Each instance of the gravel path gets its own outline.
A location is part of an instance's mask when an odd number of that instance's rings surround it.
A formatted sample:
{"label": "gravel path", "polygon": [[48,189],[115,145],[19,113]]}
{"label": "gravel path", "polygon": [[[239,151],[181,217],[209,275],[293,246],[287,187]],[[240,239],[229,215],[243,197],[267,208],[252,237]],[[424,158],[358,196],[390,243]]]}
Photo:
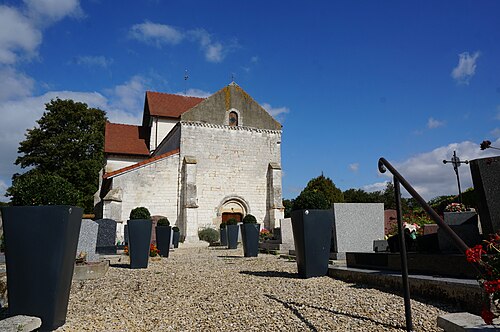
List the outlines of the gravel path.
{"label": "gravel path", "polygon": [[[105,277],[97,280],[73,281],[66,324],[56,331],[311,331],[404,331],[404,310],[402,297],[361,286],[347,283],[327,277],[304,279],[296,278],[296,263],[271,255],[261,254],[256,258],[243,258],[242,249],[230,250],[202,247],[185,247],[174,250],[168,259],[150,261],[148,269],[131,270],[125,265],[111,267]],[[416,331],[439,331],[436,325],[437,316],[451,309],[444,306],[439,307],[412,300],[413,320]]]}

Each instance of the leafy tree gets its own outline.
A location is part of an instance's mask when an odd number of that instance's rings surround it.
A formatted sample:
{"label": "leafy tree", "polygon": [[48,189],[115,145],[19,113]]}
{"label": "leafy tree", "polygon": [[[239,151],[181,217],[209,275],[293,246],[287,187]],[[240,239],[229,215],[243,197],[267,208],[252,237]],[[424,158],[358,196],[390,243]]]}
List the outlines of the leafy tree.
{"label": "leafy tree", "polygon": [[76,205],[79,200],[79,194],[72,184],[65,179],[57,175],[51,174],[42,174],[34,171],[14,177],[13,184],[7,191],[7,195],[12,196],[12,205]]}
{"label": "leafy tree", "polygon": [[291,213],[293,205],[294,200],[287,199],[283,199],[284,213],[284,217],[287,218],[291,217]]}
{"label": "leafy tree", "polygon": [[323,192],[317,191],[306,191],[304,190],[293,202],[292,210],[311,209],[330,209],[331,205]]}
{"label": "leafy tree", "polygon": [[381,197],[381,193],[380,191],[370,192],[370,193],[365,191],[361,189],[349,189],[345,191],[344,192],[344,201],[347,203],[375,203],[380,202],[382,201]]}
{"label": "leafy tree", "polygon": [[[89,108],[87,104],[70,100],[62,100],[58,98],[46,104],[46,111],[37,122],[38,126],[27,131],[25,140],[21,142],[18,151],[21,155],[17,158],[15,163],[23,168],[33,167],[37,174],[51,175],[56,174],[73,185],[76,194],[79,198],[78,205],[83,206],[86,212],[93,212],[93,194],[98,190],[98,174],[104,163],[104,154],[103,149],[104,143],[105,111],[93,108]],[[13,195],[23,195],[24,191],[15,189],[15,181],[9,192],[13,201],[27,201],[22,197],[17,197]],[[34,173],[27,172],[24,177],[33,176]]]}
{"label": "leafy tree", "polygon": [[326,198],[330,204],[344,202],[344,197],[342,191],[336,187],[332,180],[324,175],[321,175],[317,177],[312,179],[308,182],[306,188],[302,191],[308,191],[319,192],[323,193]]}

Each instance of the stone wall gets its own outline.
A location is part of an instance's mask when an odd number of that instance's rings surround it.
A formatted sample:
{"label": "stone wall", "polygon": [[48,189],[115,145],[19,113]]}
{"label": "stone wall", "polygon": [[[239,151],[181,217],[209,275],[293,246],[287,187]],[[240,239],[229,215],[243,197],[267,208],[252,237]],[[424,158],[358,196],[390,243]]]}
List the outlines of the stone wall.
{"label": "stone wall", "polygon": [[133,165],[146,159],[148,157],[146,156],[143,157],[139,156],[135,156],[115,155],[109,155],[106,160],[105,171],[107,173],[114,171]]}
{"label": "stone wall", "polygon": [[127,220],[132,209],[139,206],[143,206],[147,207],[152,215],[159,215],[166,216],[172,224],[176,223],[178,211],[178,181],[179,155],[176,154],[150,163],[128,172],[123,173],[113,177],[113,181],[112,188],[121,188],[121,217],[115,221],[119,222],[123,222]]}
{"label": "stone wall", "polygon": [[[281,196],[280,184],[274,184],[276,190],[269,190],[268,185],[269,163],[279,165],[281,161],[280,145],[281,141],[281,131],[228,126],[186,122],[181,122],[181,161],[186,156],[196,158],[197,215],[198,227],[210,226],[217,227],[221,220],[220,209],[225,200],[236,198],[250,210],[245,213],[252,213],[258,221],[268,227],[270,222],[270,213],[269,209],[276,198],[268,196],[273,192]],[[278,219],[283,218],[282,213],[276,213],[274,217]]]}

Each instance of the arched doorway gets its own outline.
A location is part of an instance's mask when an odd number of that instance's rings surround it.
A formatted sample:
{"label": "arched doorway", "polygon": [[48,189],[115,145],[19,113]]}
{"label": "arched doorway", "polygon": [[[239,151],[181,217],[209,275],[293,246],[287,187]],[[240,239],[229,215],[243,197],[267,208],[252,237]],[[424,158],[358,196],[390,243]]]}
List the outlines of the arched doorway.
{"label": "arched doorway", "polygon": [[249,213],[248,205],[241,197],[226,197],[222,202],[219,208],[219,214],[221,217],[221,222],[225,222],[231,218],[235,218],[239,222],[241,222],[244,216]]}

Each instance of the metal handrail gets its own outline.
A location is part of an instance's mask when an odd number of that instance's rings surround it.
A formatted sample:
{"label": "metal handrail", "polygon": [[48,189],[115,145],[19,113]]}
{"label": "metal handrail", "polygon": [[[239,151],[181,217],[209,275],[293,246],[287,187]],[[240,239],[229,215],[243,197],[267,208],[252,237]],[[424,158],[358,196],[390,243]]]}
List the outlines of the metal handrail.
{"label": "metal handrail", "polygon": [[385,173],[386,169],[387,169],[392,173],[394,177],[398,179],[401,184],[408,192],[421,206],[429,215],[439,226],[452,240],[457,247],[464,255],[469,248],[464,242],[443,220],[426,202],[405,179],[385,158],[380,158],[378,164],[378,168],[381,173]]}
{"label": "metal handrail", "polygon": [[402,222],[402,211],[401,204],[400,183],[422,207],[447,235],[451,238],[453,242],[464,255],[469,248],[464,242],[443,220],[427,203],[392,165],[384,158],[380,158],[378,164],[378,168],[381,173],[385,173],[387,168],[393,175],[397,212],[398,232],[400,249],[401,265],[402,278],[404,295],[406,326],[406,331],[413,331],[409,285],[408,274],[408,267],[404,234]]}

